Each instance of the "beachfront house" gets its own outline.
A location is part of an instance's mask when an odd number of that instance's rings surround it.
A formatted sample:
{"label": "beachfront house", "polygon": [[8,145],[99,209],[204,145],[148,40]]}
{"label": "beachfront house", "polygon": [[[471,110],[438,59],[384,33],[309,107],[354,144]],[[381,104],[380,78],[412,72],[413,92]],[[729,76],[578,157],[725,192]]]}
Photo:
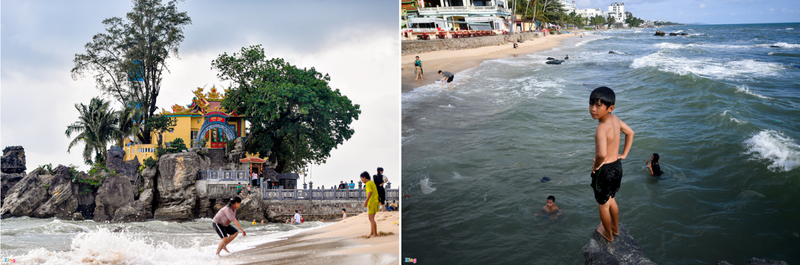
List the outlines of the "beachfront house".
{"label": "beachfront house", "polygon": [[500,34],[504,31],[510,31],[510,25],[512,13],[505,0],[435,0],[421,1],[422,3],[418,9],[418,18],[409,18],[409,28],[415,31],[434,30],[438,28],[445,30],[490,30]]}

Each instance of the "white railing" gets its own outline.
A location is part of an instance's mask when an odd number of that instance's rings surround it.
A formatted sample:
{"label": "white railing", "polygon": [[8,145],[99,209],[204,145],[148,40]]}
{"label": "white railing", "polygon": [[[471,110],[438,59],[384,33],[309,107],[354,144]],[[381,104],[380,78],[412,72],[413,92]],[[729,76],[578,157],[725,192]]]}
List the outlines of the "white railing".
{"label": "white railing", "polygon": [[[366,199],[364,189],[262,189],[263,195],[263,199],[268,200],[362,200]],[[388,201],[399,200],[399,189],[390,189],[385,192],[387,202]]]}
{"label": "white railing", "polygon": [[482,13],[491,12],[503,13],[510,14],[510,10],[499,6],[452,6],[450,7],[439,7],[419,8],[419,13],[428,12],[466,12],[473,11]]}

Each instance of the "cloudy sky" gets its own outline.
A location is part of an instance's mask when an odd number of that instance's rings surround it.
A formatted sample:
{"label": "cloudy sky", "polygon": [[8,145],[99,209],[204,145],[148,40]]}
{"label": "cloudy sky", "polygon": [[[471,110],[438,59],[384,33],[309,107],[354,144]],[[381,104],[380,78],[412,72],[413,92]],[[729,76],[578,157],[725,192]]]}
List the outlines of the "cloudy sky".
{"label": "cloudy sky", "polygon": [[[332,153],[326,164],[312,167],[312,179],[316,186],[338,184],[339,180],[356,180],[360,172],[367,170],[374,174],[375,168],[382,165],[394,186],[400,185],[398,179],[400,163],[400,110],[399,41],[397,34],[399,8],[396,1],[188,1],[178,3],[178,10],[187,12],[193,22],[184,29],[185,39],[180,47],[179,57],[168,60],[170,72],[165,74],[157,105],[166,109],[173,104],[189,104],[192,97],[191,91],[198,87],[229,86],[216,77],[217,72],[211,69],[211,61],[224,52],[230,54],[250,45],[262,44],[268,57],[280,57],[299,67],[312,67],[331,76],[331,87],[339,89],[355,103],[361,105],[362,113],[359,120],[354,122],[355,135]],[[64,134],[67,125],[77,120],[76,103],[88,104],[91,98],[99,94],[91,75],[74,81],[70,74],[75,54],[85,52],[84,46],[96,33],[105,32],[101,20],[112,17],[124,17],[133,4],[123,1],[2,1],[0,80],[0,146],[22,145],[26,150],[28,172],[43,164],[76,164],[82,170],[88,170],[81,157],[82,145],[75,147],[67,154],[68,139]]]}
{"label": "cloudy sky", "polygon": [[608,6],[615,1],[624,3],[626,10],[631,12],[636,17],[649,20],[665,20],[685,23],[730,24],[757,23],[775,23],[796,22],[800,21],[800,1],[792,0],[736,0],[730,1],[716,0],[585,0],[575,0],[578,9],[591,8],[600,8],[604,11],[608,11]]}

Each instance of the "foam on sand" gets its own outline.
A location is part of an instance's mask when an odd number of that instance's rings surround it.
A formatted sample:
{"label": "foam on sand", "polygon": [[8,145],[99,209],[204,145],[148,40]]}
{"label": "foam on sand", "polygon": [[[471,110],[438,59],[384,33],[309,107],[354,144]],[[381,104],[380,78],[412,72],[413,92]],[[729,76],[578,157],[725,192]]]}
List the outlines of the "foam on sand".
{"label": "foam on sand", "polygon": [[750,155],[757,160],[766,160],[770,162],[768,169],[775,171],[783,171],[788,172],[800,166],[800,146],[791,138],[773,130],[763,130],[743,142],[748,150],[744,153]]}
{"label": "foam on sand", "polygon": [[424,179],[420,181],[420,186],[423,193],[424,194],[429,194],[435,191],[437,189],[429,185],[433,184],[429,181],[429,177]]}

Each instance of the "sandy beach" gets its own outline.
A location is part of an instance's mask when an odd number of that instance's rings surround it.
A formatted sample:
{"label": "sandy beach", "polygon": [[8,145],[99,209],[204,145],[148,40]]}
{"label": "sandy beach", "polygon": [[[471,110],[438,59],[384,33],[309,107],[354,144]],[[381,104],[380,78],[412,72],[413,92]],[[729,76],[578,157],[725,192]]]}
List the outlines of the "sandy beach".
{"label": "sandy beach", "polygon": [[368,239],[364,237],[369,234],[369,223],[367,214],[365,213],[339,221],[329,226],[298,234],[287,239],[260,245],[252,249],[234,253],[223,258],[237,264],[385,264],[400,264],[399,249],[400,238],[399,233],[399,212],[379,212],[375,217],[379,233],[384,236]]}
{"label": "sandy beach", "polygon": [[[513,57],[519,55],[530,54],[547,50],[561,45],[564,40],[578,37],[575,33],[581,34],[585,31],[577,30],[567,34],[543,36],[526,41],[520,44],[518,49],[514,49],[512,44],[494,46],[490,46],[467,50],[447,51],[438,51],[419,54],[406,55],[401,57],[402,68],[402,93],[407,93],[417,87],[432,83],[441,79],[438,70],[448,71],[454,73],[468,69],[476,66],[485,60]],[[424,80],[414,80],[414,66],[415,56],[419,56],[423,64]],[[587,31],[587,35],[591,33]]]}

